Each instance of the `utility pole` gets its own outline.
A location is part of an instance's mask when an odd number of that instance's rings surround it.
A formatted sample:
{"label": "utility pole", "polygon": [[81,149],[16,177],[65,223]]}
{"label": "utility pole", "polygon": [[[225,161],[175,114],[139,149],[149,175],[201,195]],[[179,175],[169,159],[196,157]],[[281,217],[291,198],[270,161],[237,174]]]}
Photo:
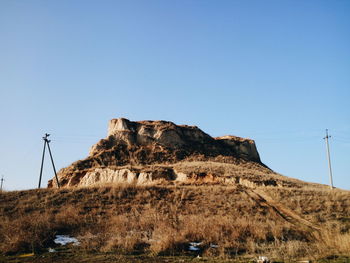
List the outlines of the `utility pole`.
{"label": "utility pole", "polygon": [[3,188],[4,177],[2,174],[1,183],[0,192],[2,192]]}
{"label": "utility pole", "polygon": [[50,135],[46,133],[45,136],[46,137],[43,137],[44,142],[44,146],[42,155],[42,159],[40,172],[39,181],[38,188],[40,188],[42,176],[43,167],[45,155],[46,145],[47,141],[46,141],[48,136]]}
{"label": "utility pole", "polygon": [[322,139],[325,139],[326,143],[327,152],[327,156],[329,169],[330,185],[330,188],[333,189],[333,182],[332,173],[331,162],[330,155],[329,144],[328,139],[332,137],[329,135],[328,134],[328,129],[326,129],[326,136]]}
{"label": "utility pole", "polygon": [[45,155],[46,145],[47,145],[49,152],[51,160],[51,161],[55,175],[56,180],[58,188],[60,188],[60,186],[57,175],[56,170],[53,159],[49,143],[52,142],[47,138],[51,135],[49,134],[47,132],[43,138],[44,142],[44,146],[42,156],[41,166],[39,180],[38,188],[40,188],[41,184],[42,174],[44,161]]}

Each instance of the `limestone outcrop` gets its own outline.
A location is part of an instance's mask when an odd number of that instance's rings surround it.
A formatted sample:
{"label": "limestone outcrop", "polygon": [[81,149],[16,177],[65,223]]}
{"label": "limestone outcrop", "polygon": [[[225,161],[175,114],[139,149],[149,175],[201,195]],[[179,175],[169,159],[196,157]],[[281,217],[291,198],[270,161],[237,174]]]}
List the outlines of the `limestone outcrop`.
{"label": "limestone outcrop", "polygon": [[[112,119],[109,123],[107,137],[91,147],[89,155],[86,159],[78,161],[59,171],[58,175],[61,186],[91,185],[101,183],[132,182],[147,183],[159,180],[167,182],[177,181],[186,182],[186,173],[177,173],[174,166],[187,162],[206,162],[229,163],[243,167],[242,165],[248,165],[271,172],[261,161],[254,140],[232,136],[226,136],[213,138],[195,126],[179,125],[166,121],[131,121],[124,118]],[[49,187],[54,187],[55,181],[49,180]],[[221,175],[215,175],[216,179]]]}

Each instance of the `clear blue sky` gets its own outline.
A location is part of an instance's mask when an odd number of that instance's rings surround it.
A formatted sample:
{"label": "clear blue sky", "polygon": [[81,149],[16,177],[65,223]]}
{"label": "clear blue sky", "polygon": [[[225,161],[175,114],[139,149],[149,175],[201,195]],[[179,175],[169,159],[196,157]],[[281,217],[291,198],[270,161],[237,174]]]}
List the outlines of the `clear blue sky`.
{"label": "clear blue sky", "polygon": [[[90,146],[106,136],[108,119],[123,117],[133,120],[158,119],[170,120],[178,124],[196,125],[212,136],[231,134],[255,139],[263,162],[279,173],[311,182],[328,183],[328,175],[324,134],[327,127],[333,136],[330,142],[335,186],[350,190],[350,0],[238,1],[191,0],[175,1],[154,0],[97,1],[35,1],[0,0],[0,174],[5,176],[5,188],[9,190],[35,188],[38,182],[42,147],[42,136],[46,131],[52,134],[52,150],[58,169],[87,156]],[[54,175],[48,161],[44,171],[44,183]]]}

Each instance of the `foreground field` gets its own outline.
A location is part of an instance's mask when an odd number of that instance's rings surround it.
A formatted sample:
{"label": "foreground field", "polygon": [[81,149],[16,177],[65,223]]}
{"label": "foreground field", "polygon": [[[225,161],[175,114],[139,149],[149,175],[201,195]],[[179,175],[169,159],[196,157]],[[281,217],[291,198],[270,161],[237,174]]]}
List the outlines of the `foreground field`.
{"label": "foreground field", "polygon": [[[69,263],[73,262],[78,263],[109,263],[113,262],[124,263],[183,263],[187,262],[200,263],[238,263],[255,262],[255,260],[251,258],[230,259],[201,257],[203,258],[184,256],[150,256],[116,255],[112,253],[87,253],[71,252],[67,252],[58,254],[47,253],[30,257],[19,257],[14,256],[0,257],[0,263],[53,263],[51,262]],[[329,257],[315,261],[321,263],[350,263],[350,257]]]}
{"label": "foreground field", "polygon": [[[234,261],[244,257],[246,261],[252,260],[260,255],[265,255],[275,261],[294,261],[300,259],[314,260],[350,255],[350,195],[349,191],[335,190],[331,191],[324,188],[309,188],[305,186],[300,188],[262,187],[251,188],[240,185],[232,186],[212,185],[144,186],[121,185],[91,188],[55,189],[46,189],[0,193],[0,250],[8,262],[32,262],[33,257],[26,258],[10,257],[24,253],[35,253],[35,262],[55,262],[55,257],[60,257],[60,262],[65,262],[65,256],[75,262],[116,262],[115,256],[118,262],[177,262],[186,262],[199,256],[209,262],[227,262],[222,259]],[[68,252],[47,253],[49,247],[61,248],[52,242],[56,234],[67,234],[77,237],[81,244]],[[189,251],[190,242],[198,242],[198,250]],[[78,261],[80,255],[93,255],[95,261],[90,261],[89,257]]]}
{"label": "foreground field", "polygon": [[226,263],[233,262],[237,263],[241,261],[226,259],[200,258],[185,256],[139,256],[117,255],[110,253],[90,253],[68,252],[56,254],[50,253],[29,257],[23,257],[9,256],[0,258],[0,262],[13,263],[50,263],[52,262],[69,263],[73,262],[78,263],[107,263],[111,262],[126,263],[173,263],[196,262],[219,263]]}

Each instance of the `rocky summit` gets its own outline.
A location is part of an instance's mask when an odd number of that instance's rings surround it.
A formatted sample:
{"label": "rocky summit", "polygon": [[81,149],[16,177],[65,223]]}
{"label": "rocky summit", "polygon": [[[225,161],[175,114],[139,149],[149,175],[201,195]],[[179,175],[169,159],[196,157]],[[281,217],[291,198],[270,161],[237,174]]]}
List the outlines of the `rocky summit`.
{"label": "rocky summit", "polygon": [[[285,185],[292,183],[284,180],[264,165],[261,161],[254,140],[234,136],[212,137],[195,126],[177,125],[168,121],[131,121],[124,118],[113,119],[109,122],[107,138],[101,140],[91,147],[89,155],[86,159],[75,162],[69,166],[60,170],[58,174],[60,186],[86,186],[99,184],[120,183],[135,183],[139,184],[154,183],[227,183],[259,184],[275,186],[281,184]],[[50,180],[48,186],[53,188],[56,184],[55,180]]]}

